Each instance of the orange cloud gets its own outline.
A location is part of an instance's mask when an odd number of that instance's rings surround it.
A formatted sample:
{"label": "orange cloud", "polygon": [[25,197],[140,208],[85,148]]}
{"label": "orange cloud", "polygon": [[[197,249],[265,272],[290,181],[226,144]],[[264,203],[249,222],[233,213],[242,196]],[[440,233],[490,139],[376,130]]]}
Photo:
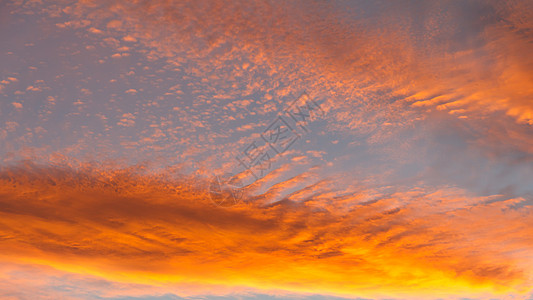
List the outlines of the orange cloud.
{"label": "orange cloud", "polygon": [[386,195],[372,201],[361,202],[359,197],[343,199],[343,209],[336,209],[334,197],[317,207],[312,201],[285,200],[266,206],[248,200],[232,208],[219,208],[210,203],[200,180],[182,177],[169,182],[167,175],[143,175],[134,169],[126,170],[73,169],[28,164],[2,170],[0,174],[0,242],[3,260],[19,264],[44,265],[66,272],[99,277],[112,282],[157,286],[167,290],[180,291],[179,286],[197,286],[187,290],[189,295],[202,293],[202,286],[209,287],[214,294],[225,293],[224,287],[248,287],[253,289],[366,297],[465,297],[524,296],[532,286],[533,261],[531,256],[533,244],[531,206],[524,205],[524,199],[470,198],[456,191],[425,192],[421,189]]}
{"label": "orange cloud", "polygon": [[[323,180],[312,184],[317,170],[282,180],[299,162],[296,158],[248,188],[257,193],[233,208],[221,209],[210,204],[206,179],[175,176],[169,172],[149,175],[135,169],[74,169],[28,165],[4,169],[0,173],[0,260],[39,269],[43,265],[68,274],[80,274],[126,285],[145,285],[187,295],[208,293],[221,294],[239,287],[365,297],[472,297],[525,298],[533,285],[531,206],[525,198],[496,196],[476,198],[465,192],[443,187],[404,189],[395,186],[396,192],[378,193],[356,184],[359,194],[339,194],[337,181]],[[416,6],[397,4],[369,8],[360,2],[341,7],[332,2],[286,1],[274,6],[269,1],[54,1],[68,6],[61,10],[74,20],[57,27],[85,28],[83,36],[99,40],[94,44],[113,48],[111,58],[144,56],[148,61],[167,63],[154,74],[155,82],[139,76],[136,81],[190,100],[172,104],[175,114],[166,117],[150,110],[166,103],[158,95],[126,106],[131,113],[124,113],[120,104],[95,113],[108,132],[116,125],[136,133],[132,138],[122,133],[116,144],[105,148],[124,156],[124,149],[137,149],[148,157],[163,149],[171,149],[181,162],[197,156],[208,165],[219,158],[212,155],[216,148],[235,149],[232,144],[244,144],[247,139],[219,142],[232,134],[264,128],[266,119],[246,119],[244,115],[267,116],[305,89],[322,103],[328,115],[328,130],[369,136],[364,142],[389,146],[382,150],[395,159],[411,152],[410,139],[395,134],[401,128],[430,127],[437,122],[465,121],[456,131],[478,130],[466,142],[489,152],[489,158],[505,160],[515,149],[532,154],[533,96],[532,58],[530,51],[532,8],[528,1],[468,3],[460,7],[444,2],[421,3]],[[6,120],[1,139],[21,128],[30,134],[54,130]],[[162,84],[165,70],[184,69],[180,83]],[[77,154],[93,140],[85,138],[61,152]],[[144,89],[129,84],[123,91],[131,96]],[[522,152],[508,165],[531,161]],[[25,137],[9,151],[26,147],[31,136]],[[26,109],[31,100],[10,103],[17,109]],[[0,273],[2,279],[13,280],[10,268]],[[402,139],[399,148],[384,142]],[[514,176],[528,173],[512,168]],[[128,69],[127,76],[143,73]],[[119,117],[106,123],[106,115]],[[136,41],[134,49],[123,46]],[[174,152],[174,142],[183,148]],[[199,173],[213,170],[205,166]]]}
{"label": "orange cloud", "polygon": [[[151,50],[149,56],[167,59],[170,64],[187,65],[194,77],[203,82],[196,85],[197,94],[204,94],[216,103],[205,109],[210,116],[224,119],[219,108],[227,104],[222,99],[235,99],[262,90],[284,101],[306,89],[316,98],[323,100],[332,129],[344,130],[348,128],[352,132],[373,132],[386,138],[394,132],[387,125],[410,126],[422,119],[430,119],[433,112],[449,113],[450,117],[476,122],[496,112],[510,116],[514,122],[533,125],[533,107],[530,100],[533,95],[533,79],[530,74],[533,58],[530,54],[529,33],[533,25],[529,20],[533,9],[526,0],[503,4],[496,2],[474,3],[461,7],[447,3],[428,3],[418,6],[392,4],[365,14],[367,7],[355,3],[341,9],[333,4],[293,1],[274,6],[267,2],[229,1],[153,1],[148,3],[143,1],[93,1],[76,3],[72,15],[76,17],[90,17],[94,23],[117,24],[114,28],[123,40],[138,40]],[[252,81],[242,94],[227,90],[241,89],[242,81]],[[279,86],[279,82],[287,82],[286,86]],[[208,81],[204,74],[210,74]]]}

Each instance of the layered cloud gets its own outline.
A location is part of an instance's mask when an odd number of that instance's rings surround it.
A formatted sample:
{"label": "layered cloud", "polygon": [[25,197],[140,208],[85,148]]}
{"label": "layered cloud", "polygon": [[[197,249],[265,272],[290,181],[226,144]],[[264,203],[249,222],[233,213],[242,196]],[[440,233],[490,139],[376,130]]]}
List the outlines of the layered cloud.
{"label": "layered cloud", "polygon": [[[213,205],[200,181],[178,176],[171,180],[130,170],[103,171],[96,169],[77,170],[55,167],[41,167],[28,164],[3,170],[1,174],[1,214],[2,260],[21,265],[35,266],[45,265],[70,274],[88,275],[118,284],[145,285],[184,296],[209,293],[224,295],[229,287],[247,290],[295,292],[367,297],[447,297],[472,296],[525,297],[532,284],[533,261],[531,255],[532,241],[531,206],[524,198],[507,199],[500,197],[472,198],[460,190],[446,189],[430,192],[421,188],[384,194],[367,191],[351,195],[323,195],[319,192],[302,200],[285,200],[267,206],[246,198],[239,205],[224,209]],[[16,277],[19,288],[30,283]]]}

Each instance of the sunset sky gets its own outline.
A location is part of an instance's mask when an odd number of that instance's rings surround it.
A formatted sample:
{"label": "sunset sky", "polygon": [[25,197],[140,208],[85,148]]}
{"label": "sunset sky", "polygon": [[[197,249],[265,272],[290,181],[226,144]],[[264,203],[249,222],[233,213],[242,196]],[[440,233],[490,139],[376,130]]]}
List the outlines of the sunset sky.
{"label": "sunset sky", "polygon": [[533,299],[533,0],[426,1],[275,0],[0,0],[0,299],[159,299],[249,300],[434,299]]}

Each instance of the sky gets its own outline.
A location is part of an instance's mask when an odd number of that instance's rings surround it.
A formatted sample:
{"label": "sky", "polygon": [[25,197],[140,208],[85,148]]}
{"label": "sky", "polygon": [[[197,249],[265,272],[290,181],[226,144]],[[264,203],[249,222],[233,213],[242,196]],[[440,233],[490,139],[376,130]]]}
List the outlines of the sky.
{"label": "sky", "polygon": [[533,299],[533,10],[532,0],[493,1],[209,0],[3,0],[0,9],[0,299],[147,299],[264,300],[293,299],[315,300],[370,299]]}

